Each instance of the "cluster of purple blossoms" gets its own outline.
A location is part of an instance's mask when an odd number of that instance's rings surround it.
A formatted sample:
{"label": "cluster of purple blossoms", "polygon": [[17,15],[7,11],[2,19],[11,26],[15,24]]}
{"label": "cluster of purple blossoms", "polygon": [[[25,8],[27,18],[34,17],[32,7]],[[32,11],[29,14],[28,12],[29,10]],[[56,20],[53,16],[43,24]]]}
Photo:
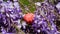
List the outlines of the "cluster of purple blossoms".
{"label": "cluster of purple blossoms", "polygon": [[[37,10],[35,12],[35,16],[34,21],[32,25],[33,29],[33,32],[35,32],[35,34],[59,34],[56,27],[57,27],[55,23],[54,22],[56,19],[57,18],[54,12],[55,12],[54,9],[55,9],[53,5],[48,3],[49,2],[43,2],[41,3],[39,4],[41,5],[36,6]],[[38,3],[39,3],[39,2],[38,1]]]}
{"label": "cluster of purple blossoms", "polygon": [[[6,1],[8,2],[6,2],[2,0],[0,0],[0,28],[3,28],[1,29],[3,33],[5,28],[6,33],[7,32],[16,32],[16,29],[12,26],[10,25],[13,24],[11,25],[16,24],[18,27],[20,23],[20,19],[22,18],[22,12],[19,5],[18,0],[13,0],[13,2],[9,0]],[[6,28],[7,28],[7,29],[6,30]]]}

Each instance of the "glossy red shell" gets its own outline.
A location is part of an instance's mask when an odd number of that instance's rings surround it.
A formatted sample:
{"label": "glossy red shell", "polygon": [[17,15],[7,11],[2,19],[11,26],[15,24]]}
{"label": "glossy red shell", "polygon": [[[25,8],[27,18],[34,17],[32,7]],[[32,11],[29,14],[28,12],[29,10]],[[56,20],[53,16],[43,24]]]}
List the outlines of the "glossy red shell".
{"label": "glossy red shell", "polygon": [[33,21],[34,15],[33,13],[29,13],[24,15],[24,20],[29,23]]}

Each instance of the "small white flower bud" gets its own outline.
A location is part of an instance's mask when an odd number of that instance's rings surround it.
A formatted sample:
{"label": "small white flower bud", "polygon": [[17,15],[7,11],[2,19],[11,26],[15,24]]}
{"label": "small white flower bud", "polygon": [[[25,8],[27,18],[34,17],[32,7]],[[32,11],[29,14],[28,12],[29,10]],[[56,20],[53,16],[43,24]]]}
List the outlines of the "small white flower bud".
{"label": "small white flower bud", "polygon": [[38,2],[36,3],[35,4],[35,5],[40,6],[42,5],[40,4],[42,3]]}

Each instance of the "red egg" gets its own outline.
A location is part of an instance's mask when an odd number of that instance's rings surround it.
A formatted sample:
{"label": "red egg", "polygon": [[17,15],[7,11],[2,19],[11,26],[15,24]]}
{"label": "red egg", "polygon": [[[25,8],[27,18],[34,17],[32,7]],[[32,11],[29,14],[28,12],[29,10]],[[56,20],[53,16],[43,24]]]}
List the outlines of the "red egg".
{"label": "red egg", "polygon": [[34,15],[33,13],[28,13],[24,15],[24,20],[29,23],[31,23],[33,21]]}

